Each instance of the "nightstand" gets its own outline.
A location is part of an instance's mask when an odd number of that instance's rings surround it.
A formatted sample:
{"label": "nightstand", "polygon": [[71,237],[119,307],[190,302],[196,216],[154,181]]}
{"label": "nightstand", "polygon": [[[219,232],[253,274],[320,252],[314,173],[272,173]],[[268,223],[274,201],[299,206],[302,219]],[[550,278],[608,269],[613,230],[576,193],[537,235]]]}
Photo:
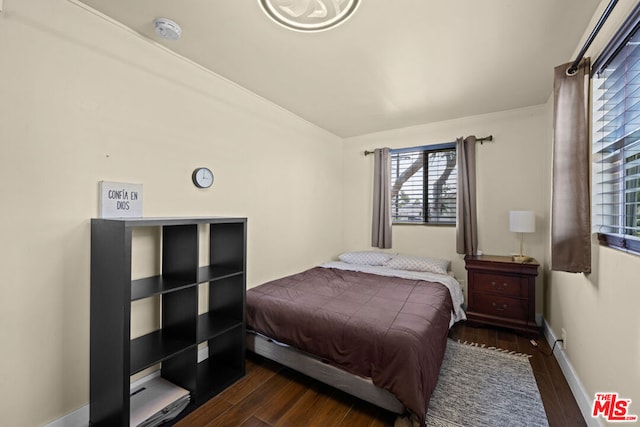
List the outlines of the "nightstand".
{"label": "nightstand", "polygon": [[465,256],[465,266],[468,272],[468,306],[466,312],[469,324],[485,324],[509,328],[531,337],[538,337],[539,329],[535,320],[535,282],[538,272],[539,263],[533,259],[525,263],[515,262],[508,256],[480,255],[478,256]]}

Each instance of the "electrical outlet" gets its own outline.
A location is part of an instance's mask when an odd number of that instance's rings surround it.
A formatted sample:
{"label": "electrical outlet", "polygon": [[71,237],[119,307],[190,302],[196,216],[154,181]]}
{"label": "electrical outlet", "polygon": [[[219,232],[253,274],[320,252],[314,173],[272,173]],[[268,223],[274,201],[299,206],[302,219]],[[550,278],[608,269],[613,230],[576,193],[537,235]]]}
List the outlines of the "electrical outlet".
{"label": "electrical outlet", "polygon": [[563,327],[561,330],[562,348],[565,349],[567,348],[567,340],[566,331]]}

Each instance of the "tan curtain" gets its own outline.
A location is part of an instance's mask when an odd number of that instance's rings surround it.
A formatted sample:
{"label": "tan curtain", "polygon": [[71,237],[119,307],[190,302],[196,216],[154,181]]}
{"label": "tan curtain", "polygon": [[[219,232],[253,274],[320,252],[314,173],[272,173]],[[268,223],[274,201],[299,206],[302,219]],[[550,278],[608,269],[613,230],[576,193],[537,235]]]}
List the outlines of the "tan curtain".
{"label": "tan curtain", "polygon": [[372,233],[372,246],[380,248],[392,248],[391,207],[391,187],[390,183],[391,167],[389,148],[375,149],[374,151],[374,191]]}
{"label": "tan curtain", "polygon": [[477,229],[476,198],[476,171],[475,158],[476,136],[470,136],[465,139],[459,137],[456,142],[456,151],[458,172],[457,179],[456,240],[456,247],[457,253],[471,255],[476,254],[478,248]]}
{"label": "tan curtain", "polygon": [[588,125],[589,77],[590,60],[586,57],[580,64],[576,73],[570,76],[565,73],[571,64],[561,65],[555,68],[554,93],[554,134],[553,171],[551,245],[551,264],[552,270],[560,271],[589,273],[591,269],[590,216],[590,166]]}

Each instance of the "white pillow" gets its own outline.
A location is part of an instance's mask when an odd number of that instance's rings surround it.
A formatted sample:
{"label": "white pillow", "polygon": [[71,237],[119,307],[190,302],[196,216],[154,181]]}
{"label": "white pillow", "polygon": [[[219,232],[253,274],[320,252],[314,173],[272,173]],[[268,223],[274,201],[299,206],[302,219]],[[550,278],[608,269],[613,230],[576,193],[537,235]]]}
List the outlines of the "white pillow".
{"label": "white pillow", "polygon": [[386,267],[394,269],[427,272],[446,275],[449,269],[450,261],[441,259],[421,256],[397,255],[387,262]]}
{"label": "white pillow", "polygon": [[363,251],[359,252],[347,252],[340,255],[339,256],[340,261],[351,264],[370,265],[378,266],[385,265],[393,256],[393,254],[375,251]]}

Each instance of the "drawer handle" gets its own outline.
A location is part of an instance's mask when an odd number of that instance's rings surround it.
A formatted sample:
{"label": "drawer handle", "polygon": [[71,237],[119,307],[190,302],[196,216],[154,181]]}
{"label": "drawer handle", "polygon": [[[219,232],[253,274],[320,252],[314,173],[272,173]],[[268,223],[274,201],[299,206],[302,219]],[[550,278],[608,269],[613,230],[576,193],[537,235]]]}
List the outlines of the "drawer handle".
{"label": "drawer handle", "polygon": [[508,305],[507,304],[503,304],[501,307],[499,306],[494,302],[493,301],[492,305],[496,311],[505,311],[508,307]]}
{"label": "drawer handle", "polygon": [[[507,284],[506,282],[502,284],[502,289],[506,289],[508,286],[508,282]],[[492,287],[495,288],[496,288],[497,284],[494,280],[493,282],[491,282]]]}

